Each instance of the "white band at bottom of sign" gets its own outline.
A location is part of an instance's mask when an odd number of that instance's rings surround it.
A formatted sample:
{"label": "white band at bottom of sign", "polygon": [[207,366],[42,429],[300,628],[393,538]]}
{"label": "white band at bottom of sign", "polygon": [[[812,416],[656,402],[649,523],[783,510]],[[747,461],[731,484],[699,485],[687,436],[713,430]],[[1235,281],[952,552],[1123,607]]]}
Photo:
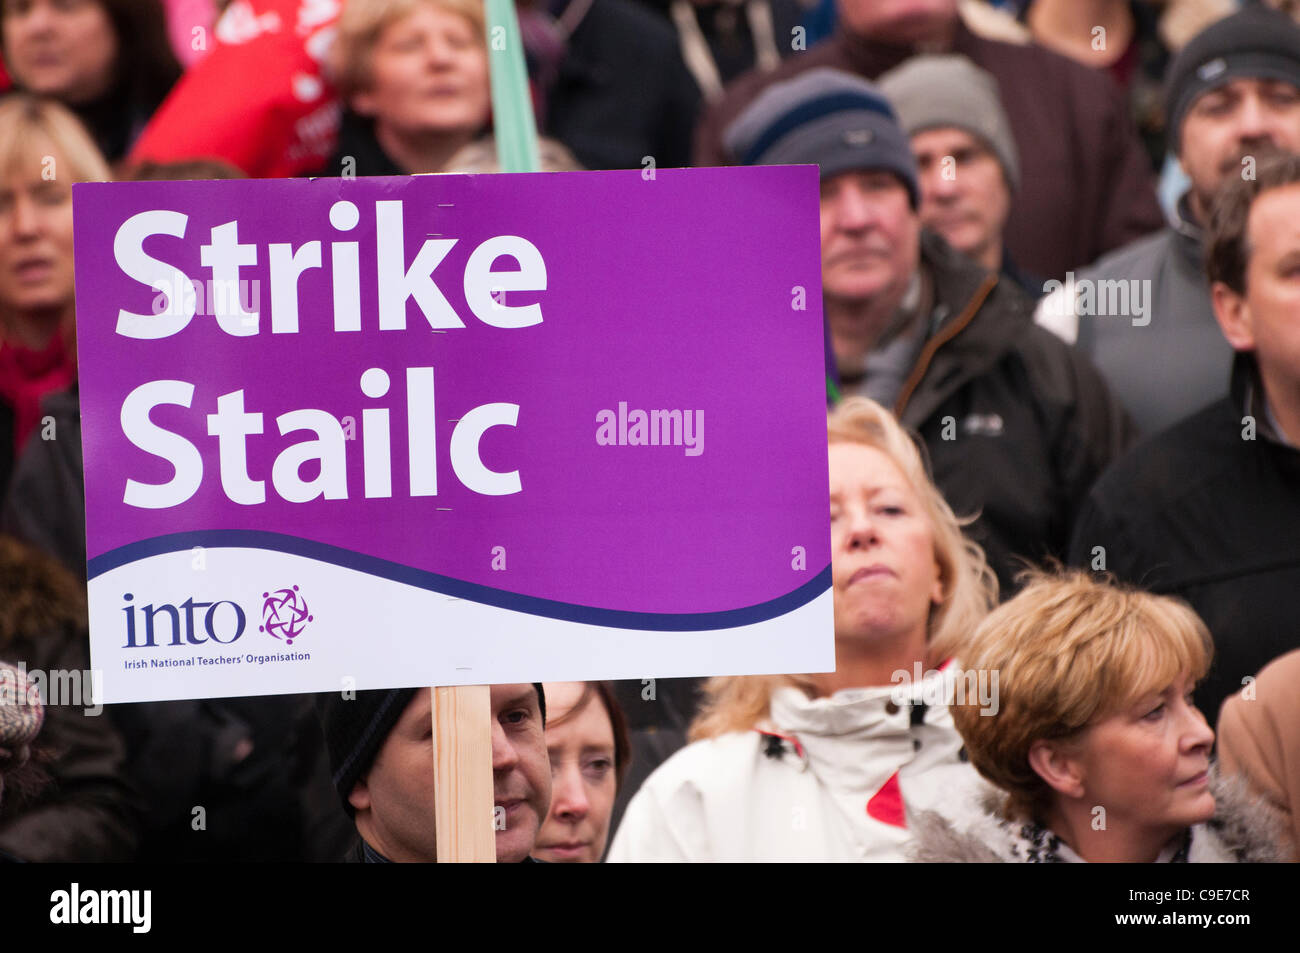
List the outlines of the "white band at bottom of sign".
{"label": "white band at bottom of sign", "polygon": [[832,631],[832,596],[828,589],[784,615],[751,624],[705,631],[646,631],[558,620],[441,594],[306,557],[249,548],[222,548],[153,555],[103,572],[88,582],[92,628],[92,667],[103,672],[103,703],[422,686],[739,674],[717,660],[745,656],[747,674],[830,671],[834,669],[833,640],[814,636]]}

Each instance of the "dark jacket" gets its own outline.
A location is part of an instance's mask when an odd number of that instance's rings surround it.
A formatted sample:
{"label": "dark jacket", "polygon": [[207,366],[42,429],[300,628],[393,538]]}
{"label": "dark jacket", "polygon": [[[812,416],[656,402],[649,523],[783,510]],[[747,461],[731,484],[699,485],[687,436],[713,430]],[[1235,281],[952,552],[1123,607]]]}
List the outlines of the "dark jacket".
{"label": "dark jacket", "polygon": [[75,386],[70,390],[51,395],[44,400],[42,407],[55,420],[51,439],[44,439],[41,431],[33,434],[15,468],[0,516],[0,529],[55,557],[84,583],[86,576],[86,546],[79,390]]}
{"label": "dark jacket", "polygon": [[15,416],[12,407],[0,400],[0,493],[6,492],[14,470],[16,458],[15,449]]}
{"label": "dark jacket", "polygon": [[[720,80],[726,83],[756,66],[761,40],[755,36],[749,5],[717,0],[696,3],[685,0],[711,55]],[[759,6],[763,15],[770,20],[770,36],[777,55],[783,59],[803,52],[794,48],[795,28],[800,25],[807,11],[807,5],[796,0],[763,0]],[[653,9],[671,23],[681,38],[683,30],[674,23],[674,0],[640,0],[644,5]],[[760,36],[767,32],[759,18]]]}
{"label": "dark jacket", "polygon": [[1267,425],[1252,358],[1239,356],[1233,369],[1231,395],[1139,445],[1108,472],[1091,493],[1074,534],[1069,557],[1074,565],[1112,571],[1118,578],[1157,593],[1182,597],[1199,613],[1214,637],[1215,657],[1209,675],[1196,690],[1197,705],[1213,725],[1223,701],[1269,661],[1300,646],[1300,615],[1296,608],[1296,593],[1300,591],[1300,450],[1281,443]]}
{"label": "dark jacket", "polygon": [[620,680],[613,682],[615,696],[625,715],[631,747],[629,767],[619,787],[610,821],[608,844],[612,844],[616,831],[629,802],[644,782],[662,763],[687,744],[689,727],[698,710],[699,694],[705,678],[661,678],[655,679]]}
{"label": "dark jacket", "polygon": [[[126,745],[126,771],[148,810],[140,834],[142,860],[328,860],[340,855],[352,824],[339,808],[326,764],[323,739],[308,696],[292,695],[139,703],[108,708]],[[9,531],[62,562],[84,582],[86,575],[85,521],[79,395],[75,389],[47,398],[44,407],[55,419],[54,440],[33,436],[19,462],[0,522]]]}
{"label": "dark jacket", "polygon": [[662,19],[632,0],[595,0],[573,30],[554,85],[546,99],[544,133],[562,142],[588,170],[642,168],[646,156],[652,157],[657,168],[689,166],[692,132],[699,106],[699,91],[681,59],[674,31]]}
{"label": "dark jacket", "polygon": [[[1155,434],[1227,394],[1234,354],[1215,318],[1203,264],[1203,230],[1191,217],[1186,195],[1179,203],[1176,223],[1105,256],[1077,274],[1075,288],[1091,287],[1094,299],[1087,310],[1077,306],[1070,310],[1055,305],[1064,299],[1064,290],[1043,303],[1040,320],[1046,327],[1060,319],[1047,311],[1078,314],[1076,346],[1093,362],[1145,435]],[[1123,281],[1128,293],[1120,297],[1098,282]],[[1130,299],[1135,288],[1142,297],[1137,303]]]}
{"label": "dark jacket", "polygon": [[1064,559],[1077,512],[1095,479],[1132,441],[1132,424],[1089,363],[1052,334],[1032,324],[1032,302],[1019,288],[979,267],[932,234],[923,231],[921,262],[932,278],[934,293],[933,328],[894,408],[902,423],[920,434],[929,454],[934,480],[958,516],[980,514],[967,533],[982,545],[1005,590],[1010,588],[1021,557],[1037,562],[1048,556]]}
{"label": "dark jacket", "polygon": [[[1161,227],[1164,221],[1156,200],[1150,164],[1136,136],[1124,98],[1108,76],[1034,44],[1018,45],[977,37],[958,20],[951,52],[963,54],[995,76],[1021,159],[1021,186],[1013,202],[1004,239],[1021,267],[1051,279],[1094,260],[1102,254]],[[697,131],[695,165],[711,166],[735,163],[723,146],[724,128],[769,85],[815,67],[833,67],[873,79],[906,59],[911,52],[840,32],[825,42],[786,61],[773,73],[748,73],[733,84],[725,98],[706,112]]]}
{"label": "dark jacket", "polygon": [[24,664],[29,678],[40,672],[45,683],[45,723],[32,746],[34,759],[49,779],[47,784],[26,796],[7,787],[0,808],[0,853],[31,862],[116,862],[132,860],[138,843],[139,806],[125,773],[125,748],[109,709],[96,707],[84,691],[90,686],[84,594],[74,578],[50,559],[7,537],[0,537],[0,658],[15,665]]}
{"label": "dark jacket", "polygon": [[334,154],[322,168],[313,172],[314,176],[337,177],[347,174],[351,176],[395,176],[408,174],[400,169],[382,148],[376,138],[373,120],[345,109],[341,117],[338,141]]}

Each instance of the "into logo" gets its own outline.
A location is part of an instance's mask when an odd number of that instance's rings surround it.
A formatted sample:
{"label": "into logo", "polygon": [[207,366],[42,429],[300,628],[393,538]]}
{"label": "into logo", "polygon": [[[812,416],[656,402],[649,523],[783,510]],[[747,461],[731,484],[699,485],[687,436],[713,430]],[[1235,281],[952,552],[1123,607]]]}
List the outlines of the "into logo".
{"label": "into logo", "polygon": [[300,636],[308,623],[314,620],[305,601],[298,591],[299,587],[295,585],[290,589],[283,589],[272,592],[264,592],[263,596],[264,600],[262,609],[263,625],[259,627],[259,631],[265,632],[292,645],[294,639]]}

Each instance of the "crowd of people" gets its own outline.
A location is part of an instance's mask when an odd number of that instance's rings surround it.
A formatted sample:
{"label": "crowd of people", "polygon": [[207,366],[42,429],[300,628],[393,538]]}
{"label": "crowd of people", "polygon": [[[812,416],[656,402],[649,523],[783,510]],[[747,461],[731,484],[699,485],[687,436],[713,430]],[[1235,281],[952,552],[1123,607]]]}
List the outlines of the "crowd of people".
{"label": "crowd of people", "polygon": [[[1300,10],[1264,0],[521,0],[517,7],[546,170],[814,163],[819,167],[825,379],[762,384],[826,389],[835,672],[491,686],[497,860],[505,862],[769,861],[1254,862],[1297,858],[1300,835],[1300,617],[1289,602],[1300,581]],[[430,691],[421,688],[114,705],[49,703],[25,673],[88,670],[84,485],[77,373],[72,184],[90,181],[495,172],[487,20],[479,0],[0,0],[0,49],[10,88],[0,99],[0,846],[0,861],[218,860],[435,861]]]}

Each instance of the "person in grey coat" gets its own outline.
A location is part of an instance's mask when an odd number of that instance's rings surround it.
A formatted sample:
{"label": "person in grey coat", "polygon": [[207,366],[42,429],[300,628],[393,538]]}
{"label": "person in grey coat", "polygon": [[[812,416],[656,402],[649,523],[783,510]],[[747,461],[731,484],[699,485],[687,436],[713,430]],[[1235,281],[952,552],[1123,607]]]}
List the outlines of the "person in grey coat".
{"label": "person in grey coat", "polygon": [[1228,178],[1253,176],[1256,162],[1272,151],[1300,152],[1300,28],[1289,17],[1264,8],[1250,8],[1207,27],[1178,54],[1169,71],[1166,105],[1170,141],[1192,183],[1178,203],[1176,219],[1159,232],[1111,252],[1086,269],[1050,286],[1036,313],[1036,321],[1077,346],[1096,365],[1144,435],[1160,431],[1227,394],[1233,355],[1215,320],[1203,266],[1203,231],[1213,195]]}

